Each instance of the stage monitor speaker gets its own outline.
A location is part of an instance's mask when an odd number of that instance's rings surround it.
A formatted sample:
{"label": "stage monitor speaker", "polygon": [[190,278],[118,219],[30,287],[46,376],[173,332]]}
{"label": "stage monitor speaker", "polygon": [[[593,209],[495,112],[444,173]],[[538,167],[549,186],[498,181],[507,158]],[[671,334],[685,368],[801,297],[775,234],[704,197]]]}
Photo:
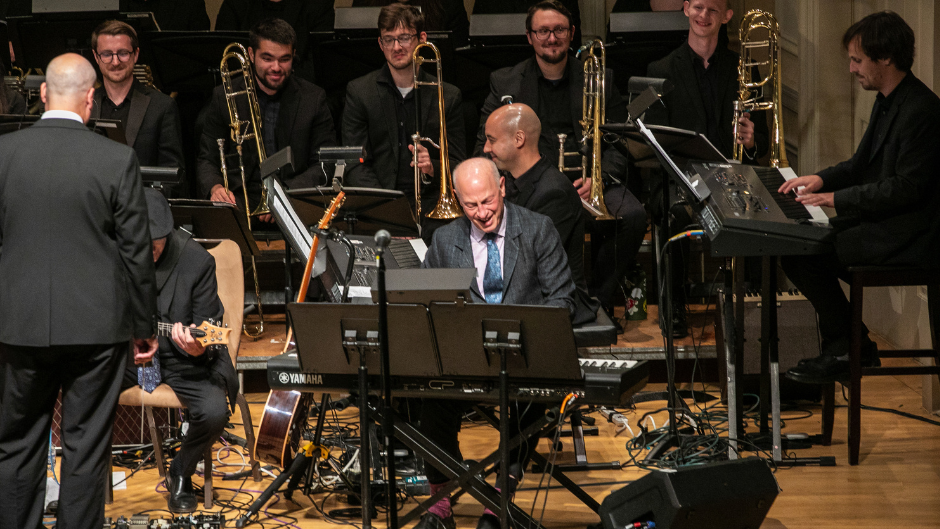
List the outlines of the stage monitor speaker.
{"label": "stage monitor speaker", "polygon": [[745,459],[681,468],[675,472],[654,471],[633,483],[610,494],[601,504],[600,515],[604,529],[627,529],[635,523],[654,522],[657,529],[758,529],[779,492],[779,488],[771,470],[763,460],[756,458]]}

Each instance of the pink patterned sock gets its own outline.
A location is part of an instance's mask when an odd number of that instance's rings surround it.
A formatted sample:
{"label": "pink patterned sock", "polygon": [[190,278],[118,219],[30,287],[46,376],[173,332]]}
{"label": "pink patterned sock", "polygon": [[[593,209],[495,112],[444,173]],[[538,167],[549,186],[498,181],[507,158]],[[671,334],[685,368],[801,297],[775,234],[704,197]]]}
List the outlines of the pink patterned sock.
{"label": "pink patterned sock", "polygon": [[[449,497],[445,497],[440,500],[429,508],[428,512],[436,515],[442,519],[452,516],[451,502]],[[431,495],[434,495],[444,487],[446,483],[440,484],[430,484]]]}

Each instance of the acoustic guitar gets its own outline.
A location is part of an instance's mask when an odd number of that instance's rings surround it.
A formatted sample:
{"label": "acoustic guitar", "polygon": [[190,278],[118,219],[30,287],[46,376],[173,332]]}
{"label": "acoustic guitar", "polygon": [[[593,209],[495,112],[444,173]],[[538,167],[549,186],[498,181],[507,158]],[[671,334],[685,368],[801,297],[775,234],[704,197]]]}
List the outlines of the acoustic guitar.
{"label": "acoustic guitar", "polygon": [[[276,391],[270,391],[263,412],[255,445],[255,459],[276,465],[285,469],[289,468],[301,441],[312,397],[309,393],[303,394],[297,391]],[[313,239],[302,282],[298,291],[297,302],[305,300],[315,257],[319,242],[319,234],[315,234]],[[345,192],[340,192],[331,202],[318,225],[319,230],[326,230],[345,200]],[[291,342],[292,334],[289,330],[284,351]]]}

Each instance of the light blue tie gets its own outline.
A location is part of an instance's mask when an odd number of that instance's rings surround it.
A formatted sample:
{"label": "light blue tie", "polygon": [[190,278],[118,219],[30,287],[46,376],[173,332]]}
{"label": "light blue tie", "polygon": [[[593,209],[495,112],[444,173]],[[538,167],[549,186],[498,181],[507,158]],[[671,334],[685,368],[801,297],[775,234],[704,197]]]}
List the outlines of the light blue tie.
{"label": "light blue tie", "polygon": [[159,358],[159,350],[152,358],[152,365],[144,366],[138,366],[138,383],[143,389],[149,393],[152,393],[161,382],[161,378]]}
{"label": "light blue tie", "polygon": [[487,247],[487,264],[484,275],[483,284],[485,299],[487,303],[500,303],[502,299],[503,282],[501,270],[499,249],[496,240],[497,233],[488,233],[485,235]]}

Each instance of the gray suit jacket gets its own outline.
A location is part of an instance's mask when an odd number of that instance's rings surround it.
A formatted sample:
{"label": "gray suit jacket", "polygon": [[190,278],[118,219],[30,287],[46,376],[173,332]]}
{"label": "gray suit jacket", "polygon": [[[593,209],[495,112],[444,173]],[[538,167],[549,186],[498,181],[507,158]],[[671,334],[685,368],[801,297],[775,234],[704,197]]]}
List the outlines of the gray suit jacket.
{"label": "gray suit jacket", "polygon": [[110,344],[152,336],[157,302],[147,209],[134,150],[93,133],[83,124],[67,119],[45,119],[24,130],[0,137],[0,316],[0,342],[12,345],[39,347],[82,344]]}
{"label": "gray suit jacket", "polygon": [[[557,231],[548,217],[505,202],[506,222],[503,263],[503,294],[502,303],[509,304],[558,306],[566,308],[574,324],[592,320],[594,316],[578,310],[574,299],[575,289],[565,252]],[[435,231],[432,243],[422,264],[422,268],[474,268],[473,256],[470,239],[471,220],[464,216]],[[474,302],[486,303],[475,278],[470,287]]]}

